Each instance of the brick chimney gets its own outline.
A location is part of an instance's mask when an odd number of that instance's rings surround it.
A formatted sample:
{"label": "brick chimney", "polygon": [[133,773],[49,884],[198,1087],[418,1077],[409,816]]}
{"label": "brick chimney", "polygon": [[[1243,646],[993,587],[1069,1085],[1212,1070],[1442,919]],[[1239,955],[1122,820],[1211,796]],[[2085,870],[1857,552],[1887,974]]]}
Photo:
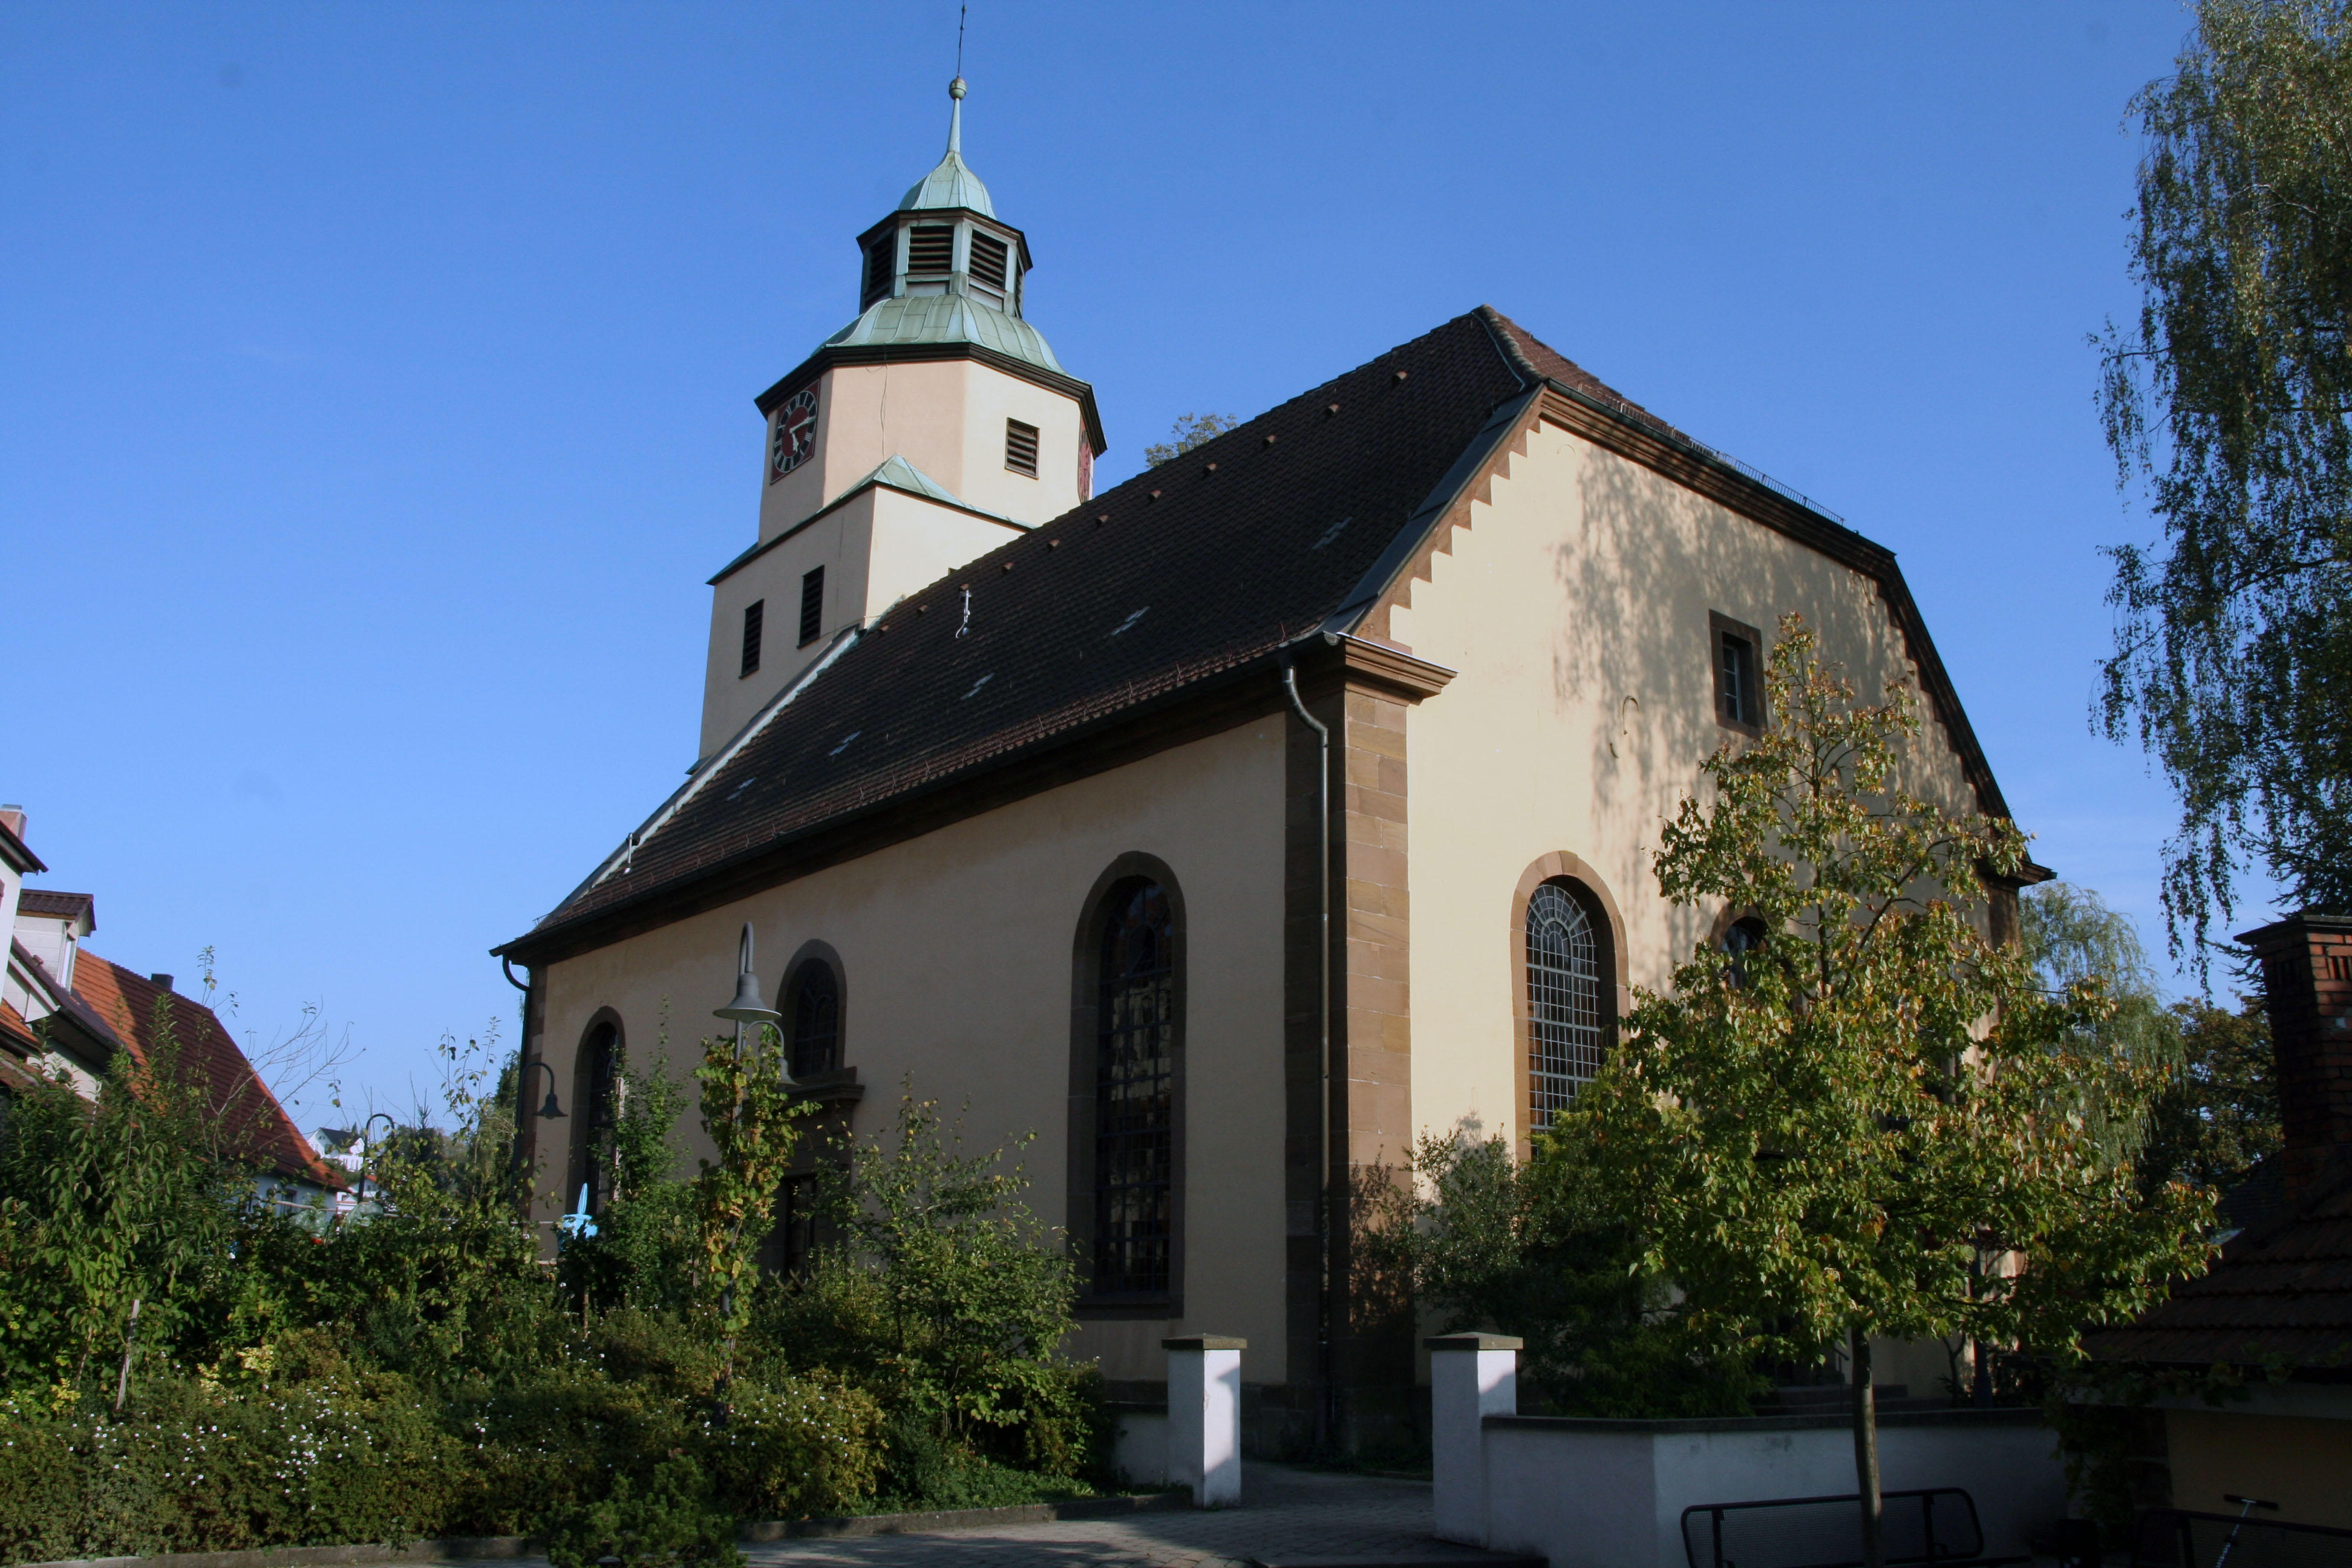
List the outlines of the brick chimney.
{"label": "brick chimney", "polygon": [[2239,936],[2261,963],[2276,1063],[2283,1126],[2282,1165],[2287,1194],[2294,1199],[2352,1147],[2352,917],[2305,912]]}

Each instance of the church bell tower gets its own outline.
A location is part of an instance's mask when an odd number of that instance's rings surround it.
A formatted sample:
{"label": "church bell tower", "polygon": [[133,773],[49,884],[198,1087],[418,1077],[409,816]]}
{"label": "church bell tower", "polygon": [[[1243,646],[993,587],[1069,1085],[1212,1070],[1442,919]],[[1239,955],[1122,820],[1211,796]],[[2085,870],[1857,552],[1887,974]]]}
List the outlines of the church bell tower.
{"label": "church bell tower", "polygon": [[997,217],[989,192],[961,155],[964,79],[953,82],[946,155],[887,216],[858,237],[857,316],[755,400],[765,422],[757,542],[713,577],[714,605],[698,756],[709,758],[847,629],[869,623],[900,598],[1091,497],[1093,462],[1107,447],[1090,384],[1067,374],[1025,314],[1032,256],[1024,233]]}

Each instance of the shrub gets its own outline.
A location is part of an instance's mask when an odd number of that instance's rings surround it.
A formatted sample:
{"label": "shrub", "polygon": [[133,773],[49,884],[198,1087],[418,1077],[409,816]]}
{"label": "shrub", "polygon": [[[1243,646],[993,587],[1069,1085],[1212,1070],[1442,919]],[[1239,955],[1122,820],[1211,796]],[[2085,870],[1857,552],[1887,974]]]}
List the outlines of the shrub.
{"label": "shrub", "polygon": [[382,1541],[397,1542],[441,1531],[459,1481],[457,1446],[434,1424],[405,1379],[349,1376],[291,1387],[226,1390],[215,1384],[157,1376],[126,1418],[76,1409],[58,1415],[15,1402],[0,1406],[0,1544],[16,1560]]}
{"label": "shrub", "polygon": [[617,1563],[617,1568],[741,1568],[744,1559],[733,1542],[734,1521],[710,1505],[707,1480],[691,1459],[679,1455],[661,1461],[642,1483],[620,1475],[605,1499],[564,1510],[550,1525],[547,1555],[553,1568],[595,1568],[598,1563]]}
{"label": "shrub", "polygon": [[788,1518],[850,1512],[873,1493],[884,1459],[882,1406],[870,1394],[825,1376],[788,1377],[773,1387],[736,1384],[727,1422],[711,1426],[703,1436],[704,1448],[720,1500],[743,1518]]}

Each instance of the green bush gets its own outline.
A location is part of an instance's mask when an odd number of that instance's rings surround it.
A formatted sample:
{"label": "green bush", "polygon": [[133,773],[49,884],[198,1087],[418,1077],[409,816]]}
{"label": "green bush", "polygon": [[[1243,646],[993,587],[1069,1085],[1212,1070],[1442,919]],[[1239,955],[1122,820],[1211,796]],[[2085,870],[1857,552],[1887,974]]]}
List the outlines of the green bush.
{"label": "green bush", "polygon": [[743,1519],[769,1519],[834,1515],[853,1511],[874,1492],[883,1460],[881,1405],[871,1394],[831,1377],[785,1378],[773,1387],[736,1384],[726,1421],[708,1427],[702,1444],[719,1499]]}
{"label": "green bush", "polygon": [[553,1568],[593,1568],[601,1563],[617,1563],[618,1568],[741,1568],[744,1559],[733,1542],[734,1520],[711,1506],[707,1481],[692,1459],[680,1456],[664,1459],[642,1483],[619,1475],[606,1498],[563,1511],[550,1525],[547,1555]]}
{"label": "green bush", "polygon": [[157,1377],[136,1407],[121,1418],[79,1410],[58,1415],[15,1402],[0,1406],[0,1547],[13,1561],[412,1539],[442,1531],[461,1479],[457,1445],[436,1426],[406,1380],[380,1375],[231,1392],[215,1384]]}

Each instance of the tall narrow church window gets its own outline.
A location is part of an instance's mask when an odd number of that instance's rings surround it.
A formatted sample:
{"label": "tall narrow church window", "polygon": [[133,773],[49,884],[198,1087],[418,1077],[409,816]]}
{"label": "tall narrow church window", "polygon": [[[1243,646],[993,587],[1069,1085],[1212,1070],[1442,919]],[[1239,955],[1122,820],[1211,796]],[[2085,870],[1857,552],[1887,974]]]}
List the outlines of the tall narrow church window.
{"label": "tall narrow church window", "polygon": [[1712,619],[1717,716],[1724,725],[1755,733],[1765,724],[1764,695],[1761,676],[1761,637],[1755,630],[1717,616]]}
{"label": "tall narrow church window", "polygon": [[1172,1226],[1174,1085],[1176,1037],[1174,932],[1169,896],[1157,882],[1136,879],[1117,884],[1107,898],[1102,922],[1095,1079],[1093,1266],[1097,1297],[1160,1295],[1170,1290]]}
{"label": "tall narrow church window", "polygon": [[760,668],[764,610],[764,600],[751,602],[745,609],[743,615],[740,677],[748,677]]}
{"label": "tall narrow church window", "polygon": [[949,226],[917,226],[910,230],[908,271],[910,276],[944,276],[951,270],[954,243],[954,229]]}
{"label": "tall narrow church window", "polygon": [[824,567],[820,565],[804,574],[802,580],[798,640],[798,646],[805,647],[816,640],[821,632],[824,587]]}
{"label": "tall narrow church window", "polygon": [[565,1209],[571,1210],[584,1199],[589,1215],[602,1215],[614,1195],[617,1159],[616,1137],[622,1089],[620,1034],[610,1021],[596,1024],[583,1041],[575,1065],[574,1102],[578,1121],[571,1190],[563,1194]]}
{"label": "tall narrow church window", "polygon": [[1602,1060],[1603,1040],[1600,946],[1591,915],[1562,883],[1551,881],[1538,885],[1529,901],[1525,931],[1529,1007],[1529,1127],[1540,1130],[1572,1102],[1579,1089],[1597,1075]]}
{"label": "tall narrow church window", "polygon": [[866,252],[865,272],[860,304],[861,311],[892,292],[897,235],[895,230],[869,245]]}
{"label": "tall narrow church window", "polygon": [[840,982],[830,963],[813,956],[799,963],[788,984],[790,999],[788,1005],[792,1031],[788,1068],[791,1078],[803,1079],[835,1070],[841,1064]]}
{"label": "tall narrow church window", "polygon": [[1037,427],[1016,420],[1008,419],[1006,426],[1006,468],[1034,478],[1038,472],[1039,431]]}

